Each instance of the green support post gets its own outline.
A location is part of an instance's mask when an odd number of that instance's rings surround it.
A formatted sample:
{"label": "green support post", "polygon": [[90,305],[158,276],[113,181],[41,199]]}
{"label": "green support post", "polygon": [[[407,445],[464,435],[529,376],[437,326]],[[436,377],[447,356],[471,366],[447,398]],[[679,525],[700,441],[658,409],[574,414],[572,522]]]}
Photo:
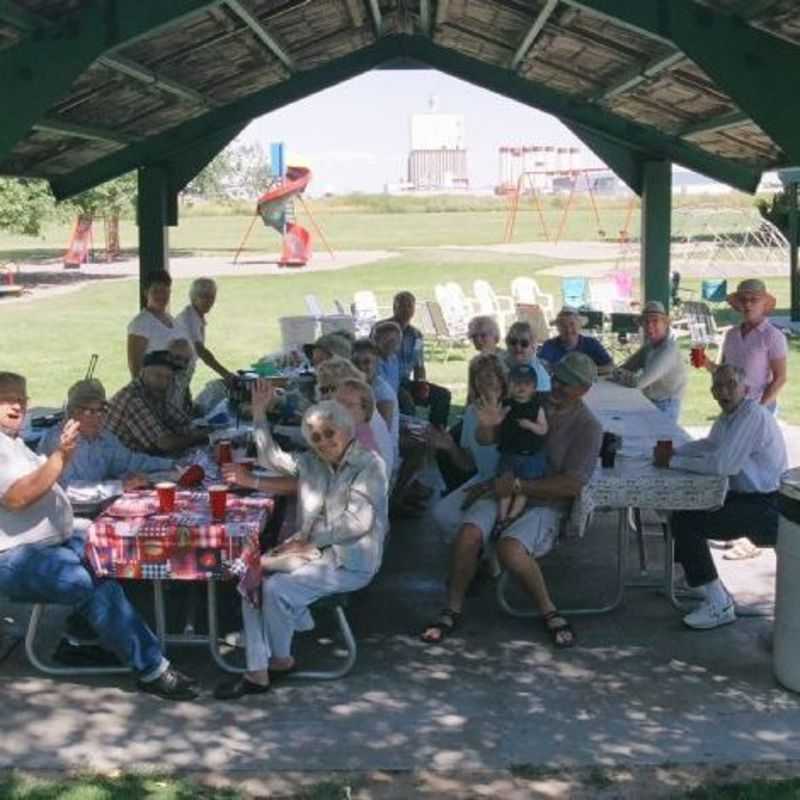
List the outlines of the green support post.
{"label": "green support post", "polygon": [[145,166],[138,169],[137,223],[139,230],[139,249],[140,307],[145,305],[145,295],[141,289],[149,273],[162,270],[169,271],[169,256],[168,227],[170,223],[171,210],[175,215],[173,224],[177,224],[176,210],[170,201],[169,176],[167,169],[160,166]]}
{"label": "green support post", "polygon": [[800,321],[800,274],[798,274],[798,240],[800,232],[800,221],[798,217],[798,184],[795,180],[786,185],[785,190],[788,202],[789,243],[790,261],[790,283],[791,321],[796,322]]}
{"label": "green support post", "polygon": [[667,160],[644,161],[642,170],[643,184],[641,211],[641,271],[642,297],[644,302],[653,300],[662,302],[668,310],[670,299],[670,250],[671,228],[671,162]]}

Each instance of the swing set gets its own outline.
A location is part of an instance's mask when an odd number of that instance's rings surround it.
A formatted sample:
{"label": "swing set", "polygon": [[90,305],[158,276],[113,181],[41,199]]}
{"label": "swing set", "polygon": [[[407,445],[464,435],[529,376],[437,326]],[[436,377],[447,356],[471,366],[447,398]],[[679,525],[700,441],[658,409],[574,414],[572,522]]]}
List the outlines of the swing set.
{"label": "swing set", "polygon": [[[523,197],[530,196],[534,212],[537,216],[544,240],[556,244],[562,240],[570,214],[573,210],[579,197],[584,194],[588,199],[598,236],[602,239],[616,241],[623,245],[630,240],[630,226],[636,204],[636,196],[632,194],[624,209],[624,219],[617,236],[609,236],[601,220],[601,215],[596,196],[601,180],[609,174],[608,169],[598,168],[549,171],[527,171],[520,174],[515,188],[507,194],[509,205],[505,223],[504,242],[509,243],[513,240],[514,232]],[[545,193],[552,195],[563,190],[568,192],[567,200],[561,213],[555,234],[551,236],[544,210],[541,195]],[[604,213],[612,209],[603,206]]]}

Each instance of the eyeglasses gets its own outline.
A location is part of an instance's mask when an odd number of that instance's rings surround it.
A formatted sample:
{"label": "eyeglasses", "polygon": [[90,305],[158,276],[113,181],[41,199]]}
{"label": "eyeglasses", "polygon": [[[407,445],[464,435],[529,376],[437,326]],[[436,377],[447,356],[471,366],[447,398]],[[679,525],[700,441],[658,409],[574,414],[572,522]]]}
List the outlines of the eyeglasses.
{"label": "eyeglasses", "polygon": [[79,407],[78,410],[83,414],[87,416],[103,416],[107,414],[109,410],[109,406],[106,402],[99,407],[96,408],[92,407]]}
{"label": "eyeglasses", "polygon": [[531,343],[530,340],[524,339],[514,338],[510,338],[506,341],[509,347],[520,347],[525,348],[529,347]]}
{"label": "eyeglasses", "polygon": [[336,391],[336,385],[332,384],[324,385],[319,386],[319,392],[323,395],[330,394]]}
{"label": "eyeglasses", "polygon": [[318,444],[323,441],[323,439],[330,441],[335,437],[337,431],[332,428],[327,428],[322,431],[314,431],[310,433],[310,438],[313,444]]}

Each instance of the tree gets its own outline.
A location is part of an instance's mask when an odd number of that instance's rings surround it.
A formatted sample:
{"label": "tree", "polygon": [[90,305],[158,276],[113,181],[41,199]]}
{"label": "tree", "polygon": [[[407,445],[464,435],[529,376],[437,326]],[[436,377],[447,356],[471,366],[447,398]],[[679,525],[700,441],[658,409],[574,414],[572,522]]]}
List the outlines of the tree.
{"label": "tree", "polygon": [[239,198],[249,199],[259,196],[264,190],[270,178],[269,164],[262,147],[258,144],[233,143],[219,153],[185,188],[184,194],[190,197],[202,197],[208,199],[230,199]]}
{"label": "tree", "polygon": [[46,181],[37,179],[0,178],[0,229],[16,233],[33,236],[40,234],[42,224],[54,215],[55,207],[55,200]]}

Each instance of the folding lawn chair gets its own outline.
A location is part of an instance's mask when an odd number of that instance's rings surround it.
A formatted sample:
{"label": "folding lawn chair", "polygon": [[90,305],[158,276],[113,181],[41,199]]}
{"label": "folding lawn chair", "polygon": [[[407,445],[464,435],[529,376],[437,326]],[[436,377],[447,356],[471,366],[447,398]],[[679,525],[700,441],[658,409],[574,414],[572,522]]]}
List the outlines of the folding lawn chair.
{"label": "folding lawn chair", "polygon": [[569,306],[577,308],[587,304],[589,300],[588,291],[589,293],[588,280],[583,277],[569,277],[562,279],[562,291],[563,305]]}

